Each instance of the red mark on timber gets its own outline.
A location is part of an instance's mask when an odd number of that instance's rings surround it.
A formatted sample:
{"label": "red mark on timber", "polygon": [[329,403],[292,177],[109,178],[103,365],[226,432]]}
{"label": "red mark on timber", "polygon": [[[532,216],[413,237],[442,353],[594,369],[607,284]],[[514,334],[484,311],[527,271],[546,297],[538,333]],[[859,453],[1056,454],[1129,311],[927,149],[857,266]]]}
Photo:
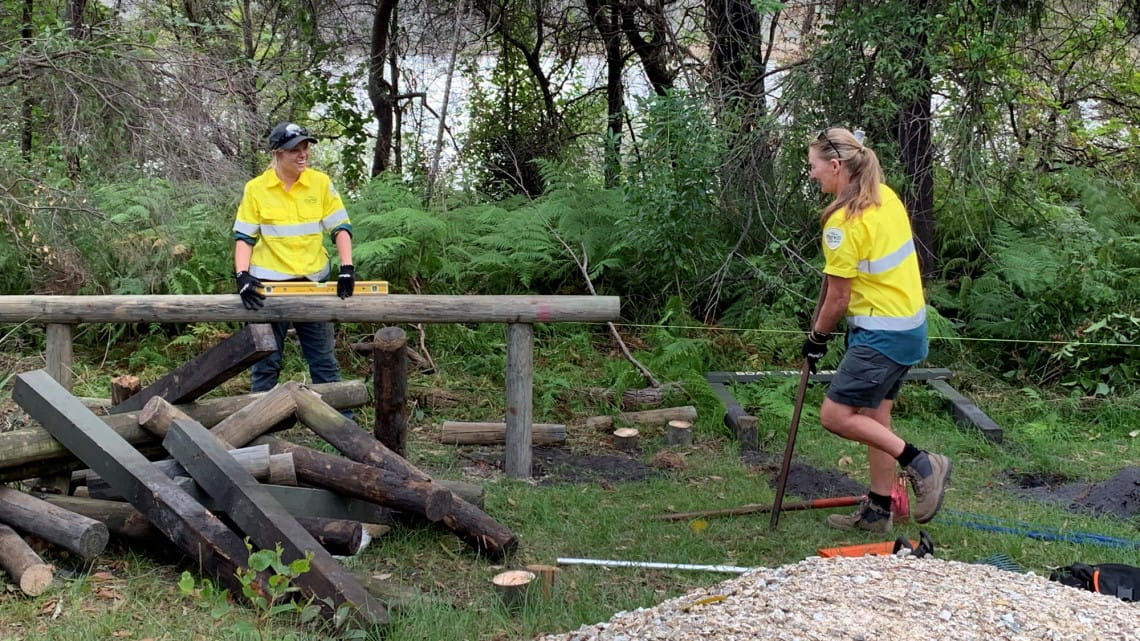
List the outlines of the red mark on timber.
{"label": "red mark on timber", "polygon": [[538,321],[543,322],[547,322],[551,319],[552,315],[549,307],[545,304],[539,304],[537,307],[537,311],[536,316]]}

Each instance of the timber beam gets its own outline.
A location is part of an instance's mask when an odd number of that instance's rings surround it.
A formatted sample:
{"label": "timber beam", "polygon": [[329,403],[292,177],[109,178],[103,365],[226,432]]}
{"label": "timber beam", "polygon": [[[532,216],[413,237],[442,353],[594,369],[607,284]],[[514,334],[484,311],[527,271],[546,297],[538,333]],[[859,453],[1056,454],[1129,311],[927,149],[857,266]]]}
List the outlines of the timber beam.
{"label": "timber beam", "polygon": [[263,323],[283,321],[310,322],[435,323],[525,323],[614,321],[620,318],[620,298],[613,296],[578,296],[556,295],[526,296],[495,295],[409,295],[359,296],[343,299],[330,296],[268,297],[259,310],[246,310],[237,295],[73,296],[36,295],[30,296],[0,296],[0,323],[26,322],[43,323],[129,322],[240,322]]}

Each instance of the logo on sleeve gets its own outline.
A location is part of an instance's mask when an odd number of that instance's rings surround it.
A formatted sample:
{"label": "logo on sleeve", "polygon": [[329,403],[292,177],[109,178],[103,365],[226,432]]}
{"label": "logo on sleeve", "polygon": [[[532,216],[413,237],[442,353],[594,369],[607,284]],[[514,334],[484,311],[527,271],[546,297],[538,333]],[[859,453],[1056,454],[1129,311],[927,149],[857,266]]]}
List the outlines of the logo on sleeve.
{"label": "logo on sleeve", "polygon": [[844,239],[844,233],[841,229],[835,228],[828,228],[824,230],[823,237],[825,245],[831,250],[836,250],[842,243]]}

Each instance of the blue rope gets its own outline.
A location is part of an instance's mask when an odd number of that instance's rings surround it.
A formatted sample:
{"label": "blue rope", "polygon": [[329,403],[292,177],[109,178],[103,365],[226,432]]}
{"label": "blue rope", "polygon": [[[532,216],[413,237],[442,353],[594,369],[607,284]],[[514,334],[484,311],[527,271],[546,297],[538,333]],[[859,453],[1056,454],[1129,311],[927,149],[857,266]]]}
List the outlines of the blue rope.
{"label": "blue rope", "polygon": [[1060,529],[986,515],[943,509],[937,518],[940,523],[963,526],[984,531],[1022,535],[1032,539],[1098,545],[1122,548],[1140,548],[1140,541],[1124,539],[1093,533],[1077,531],[1064,532]]}

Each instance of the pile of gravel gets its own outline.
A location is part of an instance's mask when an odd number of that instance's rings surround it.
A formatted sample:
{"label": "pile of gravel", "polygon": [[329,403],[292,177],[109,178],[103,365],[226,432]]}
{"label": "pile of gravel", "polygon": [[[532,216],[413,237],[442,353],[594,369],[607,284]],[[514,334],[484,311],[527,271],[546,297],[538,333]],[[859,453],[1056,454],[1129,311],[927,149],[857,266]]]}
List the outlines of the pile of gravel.
{"label": "pile of gravel", "polygon": [[1063,585],[1034,574],[1010,572],[990,565],[900,556],[869,556],[860,558],[810,558],[799,563],[773,569],[761,568],[733,579],[671,599],[655,607],[616,614],[608,622],[585,626],[568,633],[541,637],[541,641],[761,640],[940,641],[1038,640],[1061,641],[1140,640],[1140,605]]}

